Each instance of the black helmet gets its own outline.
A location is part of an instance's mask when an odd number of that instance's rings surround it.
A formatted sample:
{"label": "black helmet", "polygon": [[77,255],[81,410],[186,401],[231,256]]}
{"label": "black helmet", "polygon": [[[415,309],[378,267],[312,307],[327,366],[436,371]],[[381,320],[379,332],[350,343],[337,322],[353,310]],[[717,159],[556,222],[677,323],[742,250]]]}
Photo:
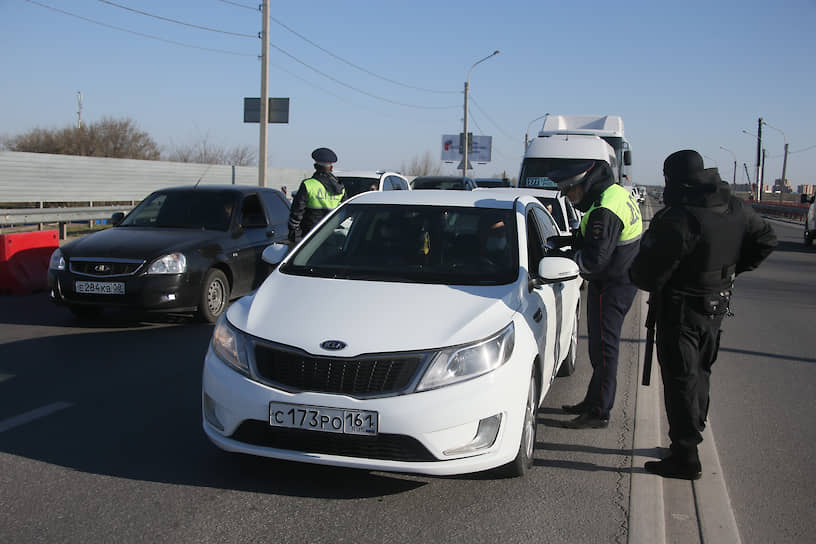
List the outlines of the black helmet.
{"label": "black helmet", "polygon": [[318,164],[325,166],[335,163],[338,159],[336,154],[331,149],[327,148],[317,148],[312,152],[311,156],[314,161]]}

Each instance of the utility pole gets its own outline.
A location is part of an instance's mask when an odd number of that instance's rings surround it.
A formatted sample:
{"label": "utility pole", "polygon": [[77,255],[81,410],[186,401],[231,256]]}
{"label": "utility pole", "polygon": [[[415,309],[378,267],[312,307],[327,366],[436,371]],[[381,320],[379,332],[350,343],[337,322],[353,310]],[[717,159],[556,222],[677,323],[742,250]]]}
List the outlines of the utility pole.
{"label": "utility pole", "polygon": [[463,154],[462,173],[463,177],[467,176],[469,148],[469,144],[471,143],[468,133],[468,105],[469,81],[471,72],[475,66],[496,55],[501,51],[497,50],[496,51],[474,63],[470,68],[468,72],[467,78],[464,84],[464,119]]}
{"label": "utility pole", "polygon": [[260,112],[259,169],[258,185],[261,187],[266,187],[268,146],[267,141],[268,107],[268,67],[269,45],[269,0],[264,0],[261,8],[263,21],[261,37],[262,41],[261,60],[262,64],[261,69],[261,85]]}
{"label": "utility pole", "polygon": [[78,91],[77,94],[78,108],[77,113],[78,117],[77,124],[77,128],[80,129],[82,128],[82,121],[81,117],[82,111],[82,95],[81,91]]}
{"label": "utility pole", "polygon": [[758,182],[757,200],[761,202],[763,189],[762,184],[765,180],[760,175],[761,162],[764,163],[764,159],[761,158],[762,142],[762,130],[763,120],[760,116],[758,119],[757,146],[756,173],[757,184]]}
{"label": "utility pole", "polygon": [[736,192],[736,179],[737,159],[736,154],[731,150],[722,146],[719,147],[732,155],[733,159],[733,167],[732,192],[735,196]]}

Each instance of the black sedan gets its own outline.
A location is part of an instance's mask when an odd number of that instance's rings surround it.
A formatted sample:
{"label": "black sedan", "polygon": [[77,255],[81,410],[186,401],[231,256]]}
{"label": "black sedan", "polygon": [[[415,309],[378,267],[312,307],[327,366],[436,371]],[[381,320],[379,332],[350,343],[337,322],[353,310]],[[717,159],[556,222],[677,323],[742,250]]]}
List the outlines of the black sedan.
{"label": "black sedan", "polygon": [[78,317],[94,317],[107,307],[183,313],[194,312],[205,322],[215,322],[232,299],[239,297],[258,287],[269,271],[269,266],[261,260],[261,252],[272,243],[286,241],[289,205],[283,193],[272,189],[249,186],[210,185],[167,188],[150,194],[126,216],[120,212],[112,217],[115,227],[82,237],[64,245],[52,254],[48,275],[51,300],[66,305]]}

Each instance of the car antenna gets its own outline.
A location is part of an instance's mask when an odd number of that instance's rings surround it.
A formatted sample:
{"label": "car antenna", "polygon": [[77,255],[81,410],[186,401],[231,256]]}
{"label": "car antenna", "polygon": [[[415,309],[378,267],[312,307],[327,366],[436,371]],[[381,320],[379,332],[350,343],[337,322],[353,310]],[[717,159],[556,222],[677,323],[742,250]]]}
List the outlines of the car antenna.
{"label": "car antenna", "polygon": [[199,184],[210,168],[211,168],[212,164],[211,164],[207,166],[207,167],[196,182],[194,186],[194,190],[197,189],[197,188]]}

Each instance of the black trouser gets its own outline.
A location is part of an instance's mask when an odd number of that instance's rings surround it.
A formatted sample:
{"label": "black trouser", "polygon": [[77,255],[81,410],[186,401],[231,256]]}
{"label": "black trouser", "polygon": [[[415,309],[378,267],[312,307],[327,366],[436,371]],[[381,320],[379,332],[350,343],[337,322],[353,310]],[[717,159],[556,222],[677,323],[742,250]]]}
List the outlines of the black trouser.
{"label": "black trouser", "polygon": [[608,419],[615,400],[620,337],[623,322],[626,314],[630,308],[637,292],[637,287],[630,283],[617,283],[589,282],[587,293],[587,322],[590,360],[593,368],[593,372],[584,401],[589,407],[592,413]]}
{"label": "black trouser", "polygon": [[661,370],[672,452],[686,461],[698,462],[697,446],[702,440],[701,434],[705,427],[709,406],[709,389],[711,368],[716,359],[719,346],[722,315],[708,315],[693,303],[694,299],[682,296],[666,297],[658,314],[656,336],[658,358]]}

